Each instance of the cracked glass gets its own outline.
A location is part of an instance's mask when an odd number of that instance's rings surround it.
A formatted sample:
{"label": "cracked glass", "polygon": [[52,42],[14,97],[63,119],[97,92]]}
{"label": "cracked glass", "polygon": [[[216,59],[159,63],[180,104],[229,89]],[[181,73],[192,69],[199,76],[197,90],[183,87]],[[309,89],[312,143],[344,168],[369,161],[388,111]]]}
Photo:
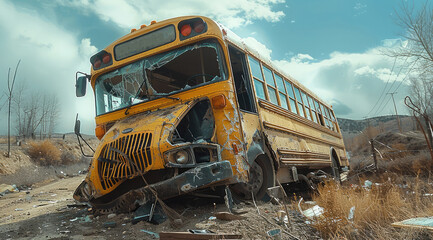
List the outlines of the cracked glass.
{"label": "cracked glass", "polygon": [[205,41],[146,58],[140,60],[117,69],[111,72],[104,74],[97,78],[95,86],[96,108],[97,115],[98,115],[124,108],[128,108],[133,105],[163,97],[171,98],[169,95],[214,82],[226,79],[226,72],[220,46],[214,41]]}

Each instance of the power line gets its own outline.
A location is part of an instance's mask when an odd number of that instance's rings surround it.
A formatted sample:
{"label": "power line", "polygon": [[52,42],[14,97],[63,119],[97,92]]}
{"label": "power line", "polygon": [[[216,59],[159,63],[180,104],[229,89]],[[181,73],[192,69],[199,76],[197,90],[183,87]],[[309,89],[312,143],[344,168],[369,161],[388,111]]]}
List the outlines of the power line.
{"label": "power line", "polygon": [[401,126],[400,124],[400,120],[398,116],[397,108],[396,107],[394,98],[394,94],[398,93],[396,92],[391,92],[393,93],[388,93],[386,94],[390,94],[392,98],[394,105],[396,116],[397,122],[400,132],[401,134],[402,132]]}
{"label": "power line", "polygon": [[381,110],[379,112],[379,109],[376,111],[374,115],[376,115],[384,110],[385,108],[388,104],[391,99],[392,98],[388,98],[388,100],[383,106]]}
{"label": "power line", "polygon": [[[401,67],[397,75],[393,81],[388,91],[392,91],[395,92],[401,85],[406,79],[413,68],[416,61],[414,62],[413,62],[411,67],[410,68],[406,73],[405,76],[400,82],[394,90],[392,90],[392,89],[401,73],[404,68],[405,67]],[[388,104],[391,98],[388,99],[384,105],[382,105],[385,100],[386,98],[384,97],[378,107],[376,111],[373,115],[377,115],[379,113],[383,111]],[[407,56],[405,60],[403,63],[404,64],[407,62],[408,58]],[[385,88],[383,89],[386,89],[386,85]],[[382,106],[382,109],[381,107]]]}
{"label": "power line", "polygon": [[[401,72],[403,69],[401,66],[400,69],[396,76],[391,85],[387,91],[391,91],[391,89],[392,89],[394,85],[401,73]],[[383,107],[379,112],[379,110],[386,98],[384,97],[386,96],[385,94],[377,109],[374,115],[377,115],[377,113],[382,111],[385,108]],[[403,65],[407,62],[408,58],[407,56],[405,60],[403,63]],[[388,104],[389,100],[388,98],[387,104],[386,102],[384,106],[386,106]],[[385,91],[386,89],[386,85],[384,89]]]}
{"label": "power line", "polygon": [[383,95],[383,93],[384,93],[387,86],[391,78],[391,75],[394,69],[396,62],[397,58],[395,58],[394,61],[391,71],[389,75],[389,77],[378,99],[373,107],[368,113],[367,115],[366,113],[366,116],[370,115],[370,114],[375,108],[379,102]]}
{"label": "power line", "polygon": [[[415,65],[416,61],[415,61],[406,73],[404,78],[400,81],[399,85],[397,85],[397,87],[392,91],[396,92],[394,91],[398,90],[402,83],[406,81],[408,76],[409,76],[409,74],[412,70]],[[384,104],[381,110],[380,108],[380,112],[378,107],[377,111],[373,114],[376,115],[384,110],[387,105],[391,99],[390,97],[387,102],[386,101],[385,106]]]}

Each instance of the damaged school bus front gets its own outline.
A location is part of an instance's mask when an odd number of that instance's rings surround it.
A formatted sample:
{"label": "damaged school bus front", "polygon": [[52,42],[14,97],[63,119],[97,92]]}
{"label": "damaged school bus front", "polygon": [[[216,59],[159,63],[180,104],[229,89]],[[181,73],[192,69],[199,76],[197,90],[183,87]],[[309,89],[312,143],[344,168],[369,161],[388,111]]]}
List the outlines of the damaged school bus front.
{"label": "damaged school bus front", "polygon": [[[247,172],[249,167],[244,158],[242,136],[238,109],[235,103],[234,90],[226,64],[228,60],[220,28],[213,22],[195,18],[188,20],[178,18],[155,24],[127,35],[91,58],[92,66],[91,84],[94,90],[96,106],[96,122],[101,141],[94,153],[87,177],[75,191],[74,196],[76,200],[88,202],[96,209],[107,212],[130,211],[140,204],[156,198],[165,199],[193,191],[204,187],[248,181]],[[195,26],[195,35],[202,34],[202,38],[181,37],[178,31],[180,24]],[[143,46],[154,40],[162,46],[143,51]],[[237,152],[233,155],[233,146],[237,147]]]}
{"label": "damaged school bus front", "polygon": [[135,201],[145,202],[154,197],[150,189],[155,190],[160,199],[165,199],[195,190],[201,187],[225,180],[233,176],[230,162],[221,160],[221,149],[219,144],[214,143],[215,122],[209,100],[203,99],[180,104],[159,110],[137,114],[115,123],[101,140],[100,144],[96,152],[87,178],[75,192],[74,197],[81,201],[88,201],[97,208],[109,211],[127,211],[135,208]]}

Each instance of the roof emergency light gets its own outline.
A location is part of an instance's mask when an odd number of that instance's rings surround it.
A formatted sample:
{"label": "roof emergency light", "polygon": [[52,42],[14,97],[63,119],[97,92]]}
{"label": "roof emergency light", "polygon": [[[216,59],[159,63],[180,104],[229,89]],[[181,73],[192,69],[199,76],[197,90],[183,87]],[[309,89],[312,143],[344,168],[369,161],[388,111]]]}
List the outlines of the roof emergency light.
{"label": "roof emergency light", "polygon": [[98,69],[106,67],[112,64],[113,63],[112,60],[111,54],[107,52],[104,50],[103,50],[98,53],[94,55],[90,58],[90,61],[92,65],[94,70],[98,70]]}
{"label": "roof emergency light", "polygon": [[180,40],[184,40],[198,35],[203,33],[207,31],[207,24],[200,18],[192,18],[194,19],[190,19],[182,21],[178,24],[178,29],[180,33],[179,36]]}

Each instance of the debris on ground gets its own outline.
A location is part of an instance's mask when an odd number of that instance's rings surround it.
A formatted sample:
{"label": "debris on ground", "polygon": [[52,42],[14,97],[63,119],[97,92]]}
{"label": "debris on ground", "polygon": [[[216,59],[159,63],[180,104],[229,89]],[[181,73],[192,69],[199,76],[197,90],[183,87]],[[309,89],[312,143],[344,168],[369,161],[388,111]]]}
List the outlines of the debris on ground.
{"label": "debris on ground", "polygon": [[[73,186],[78,185],[82,180],[82,176],[73,178],[66,178],[55,181],[50,181],[42,185],[34,185],[28,194],[24,191],[11,193],[0,198],[0,234],[6,239],[32,239],[36,238],[53,239],[62,239],[66,237],[72,239],[80,239],[87,236],[94,238],[115,239],[158,239],[157,234],[164,232],[185,232],[189,229],[205,229],[213,232],[217,236],[224,236],[227,240],[230,235],[241,236],[245,239],[269,239],[268,232],[277,228],[281,230],[281,239],[287,237],[294,239],[291,235],[296,235],[300,239],[319,239],[317,231],[305,223],[304,217],[295,211],[289,209],[291,224],[288,224],[286,211],[280,213],[281,217],[286,220],[281,225],[274,221],[279,211],[283,211],[282,205],[262,202],[256,202],[256,206],[249,202],[241,202],[233,206],[232,213],[230,213],[223,199],[209,198],[193,196],[182,196],[165,203],[181,215],[183,219],[168,221],[159,203],[154,202],[153,216],[149,219],[152,208],[152,203],[139,207],[135,212],[100,215],[96,216],[87,204],[77,204],[71,196],[74,190]],[[202,237],[195,233],[194,237]],[[229,220],[234,218],[238,220]]]}
{"label": "debris on ground", "polygon": [[312,207],[306,210],[302,210],[301,205],[303,198],[301,198],[298,204],[298,207],[301,214],[307,218],[307,219],[312,220],[319,218],[323,214],[324,210],[323,208],[317,205],[315,205]]}
{"label": "debris on ground", "polygon": [[163,210],[161,206],[156,202],[154,203],[149,202],[144,205],[140,206],[134,213],[134,217],[132,220],[132,224],[135,224],[141,221],[146,221],[155,224],[160,224],[166,221],[167,220],[167,216],[165,215]]}
{"label": "debris on ground", "polygon": [[19,192],[19,190],[15,184],[11,185],[4,184],[0,184],[0,196],[2,196],[9,193],[15,192]]}
{"label": "debris on ground", "polygon": [[408,219],[398,222],[392,223],[393,228],[394,227],[401,228],[422,229],[433,230],[433,217],[417,217],[419,218],[414,218]]}
{"label": "debris on ground", "polygon": [[157,239],[161,238],[160,237],[159,234],[151,231],[141,229],[140,231],[148,234],[152,236]]}
{"label": "debris on ground", "polygon": [[232,234],[227,234],[207,233],[201,233],[181,232],[161,232],[160,234],[159,232],[160,240],[163,240],[190,239],[206,240],[210,239],[242,239],[242,235]]}
{"label": "debris on ground", "polygon": [[267,235],[273,239],[279,239],[281,234],[281,229],[271,229],[273,230],[269,230],[267,233]]}
{"label": "debris on ground", "polygon": [[103,223],[103,227],[106,228],[112,228],[116,227],[117,223],[115,222],[110,222],[112,221]]}
{"label": "debris on ground", "polygon": [[367,189],[371,189],[371,188],[373,184],[370,180],[365,180],[363,187]]}
{"label": "debris on ground", "polygon": [[227,212],[218,212],[214,214],[216,218],[216,219],[228,221],[237,220],[241,220],[246,218],[243,216],[237,215]]}

